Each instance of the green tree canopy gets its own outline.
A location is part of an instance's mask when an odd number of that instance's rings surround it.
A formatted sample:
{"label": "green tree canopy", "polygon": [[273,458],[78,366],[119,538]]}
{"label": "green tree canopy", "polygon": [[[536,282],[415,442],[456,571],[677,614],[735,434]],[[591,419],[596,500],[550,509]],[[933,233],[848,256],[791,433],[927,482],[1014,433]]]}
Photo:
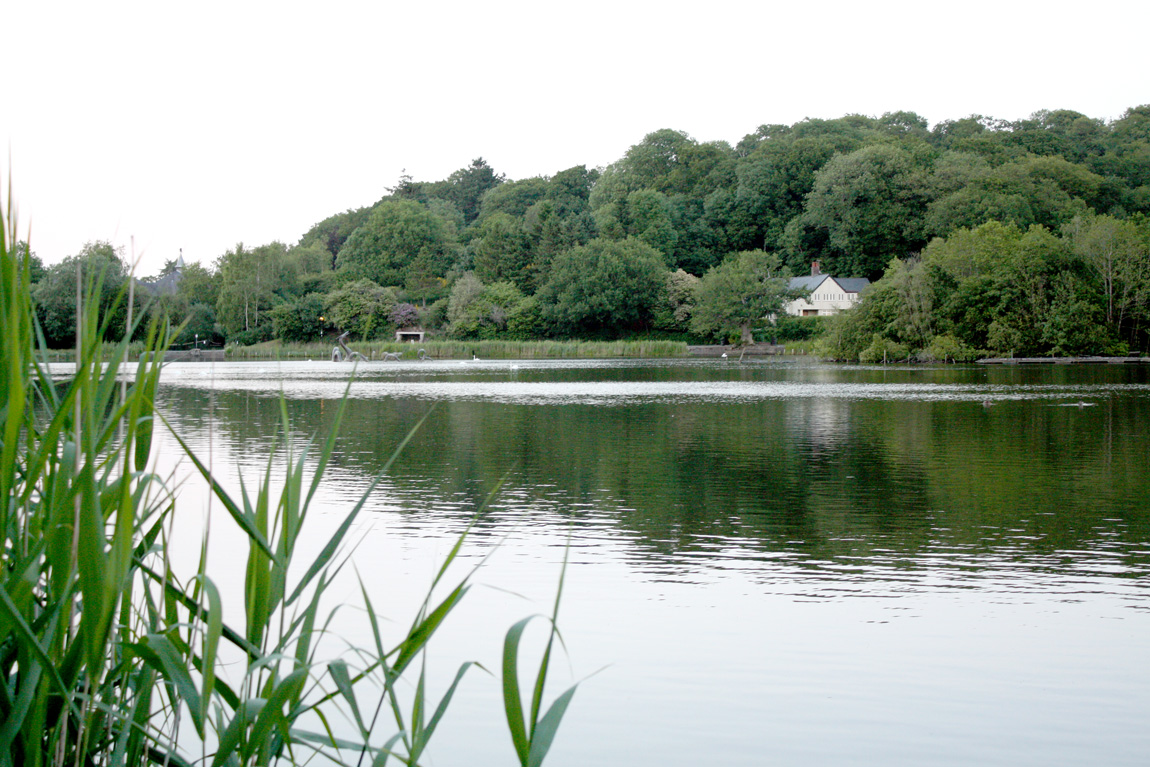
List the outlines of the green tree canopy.
{"label": "green tree canopy", "polygon": [[735,331],[739,332],[743,343],[753,343],[752,327],[765,321],[767,316],[782,313],[786,302],[792,297],[788,289],[789,273],[784,270],[777,255],[758,250],[737,253],[710,269],[699,282],[695,289],[695,305],[692,312],[691,329],[697,334],[712,337],[724,337]]}
{"label": "green tree canopy", "polygon": [[509,323],[522,308],[527,299],[515,285],[505,281],[484,286],[472,272],[463,274],[453,287],[448,310],[448,333],[454,337],[468,339],[491,339],[507,334]]}
{"label": "green tree canopy", "polygon": [[[890,144],[878,144],[865,147],[846,155],[837,155],[816,173],[814,186],[807,198],[802,224],[825,233],[831,253],[826,266],[839,275],[878,276],[890,258],[918,251],[924,244],[922,220],[928,200],[923,156],[902,147]],[[792,267],[808,259],[801,253],[793,253]]]}
{"label": "green tree canopy", "polygon": [[1081,260],[1093,273],[1100,284],[1107,324],[1117,330],[1131,314],[1140,319],[1150,319],[1150,238],[1132,222],[1119,220],[1109,216],[1075,217],[1066,228],[1066,235],[1073,255]]}
{"label": "green tree canopy", "polygon": [[413,274],[445,275],[452,262],[456,246],[452,233],[443,219],[418,203],[405,200],[390,200],[382,203],[371,213],[366,222],[353,233],[338,254],[337,265],[357,278],[370,280],[381,285],[404,285]]}
{"label": "green tree canopy", "polygon": [[331,269],[336,268],[336,256],[353,232],[366,221],[372,210],[370,207],[361,207],[331,216],[318,223],[305,233],[298,244],[300,248],[320,247],[326,255]]}
{"label": "green tree canopy", "polygon": [[485,218],[478,225],[477,236],[471,243],[473,265],[476,275],[484,282],[511,281],[517,284],[526,284],[529,278],[527,270],[530,259],[530,247],[519,220],[503,212],[496,212]]}
{"label": "green tree canopy", "polygon": [[557,334],[568,335],[581,332],[600,333],[614,333],[646,322],[664,287],[666,269],[660,253],[636,238],[613,241],[598,238],[557,255],[552,265],[549,280],[538,293],[544,318],[551,323]]}
{"label": "green tree canopy", "polygon": [[128,268],[117,249],[104,240],[86,243],[80,252],[49,268],[33,290],[37,313],[47,344],[53,348],[65,348],[75,344],[77,278],[85,290],[99,282],[101,322],[106,321],[106,340],[122,338],[126,319],[126,299],[116,304],[116,298],[127,278]]}
{"label": "green tree canopy", "polygon": [[300,298],[277,305],[270,313],[274,331],[276,337],[288,342],[307,342],[317,340],[321,338],[327,326],[323,314],[323,297],[315,293],[310,293]]}
{"label": "green tree canopy", "polygon": [[230,338],[239,332],[252,331],[265,324],[270,324],[270,317],[267,313],[286,295],[290,295],[295,283],[295,275],[286,261],[287,247],[280,242],[274,242],[248,250],[241,242],[218,259],[215,266],[219,275],[219,290],[216,302],[216,318]]}
{"label": "green tree canopy", "polygon": [[358,280],[349,283],[329,293],[324,297],[322,311],[326,323],[337,329],[353,332],[360,340],[377,337],[390,328],[389,314],[398,301],[394,290],[383,287],[369,280]]}

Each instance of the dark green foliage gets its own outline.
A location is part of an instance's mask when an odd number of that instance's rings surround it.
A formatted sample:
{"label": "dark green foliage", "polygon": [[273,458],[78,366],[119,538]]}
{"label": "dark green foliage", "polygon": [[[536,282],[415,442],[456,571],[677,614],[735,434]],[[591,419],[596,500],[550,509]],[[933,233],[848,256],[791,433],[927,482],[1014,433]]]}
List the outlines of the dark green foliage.
{"label": "dark green foliage", "polygon": [[422,193],[428,198],[440,198],[451,202],[462,213],[464,224],[470,224],[478,217],[481,203],[486,193],[504,181],[504,176],[496,173],[482,158],[476,158],[468,167],[455,171],[447,180],[430,184],[422,184]]}
{"label": "dark green foliage", "polygon": [[498,282],[484,286],[473,273],[464,274],[453,288],[448,311],[448,333],[453,337],[464,339],[489,339],[517,337],[525,331],[532,319],[523,315],[524,303],[528,300],[514,284],[507,282]]}
{"label": "dark green foliage", "polygon": [[393,329],[389,314],[398,302],[394,290],[382,287],[369,280],[358,280],[349,283],[327,294],[323,300],[322,314],[330,327],[342,331],[350,331],[359,339],[374,338]]}
{"label": "dark green foliage", "polygon": [[361,279],[367,279],[384,286],[402,286],[414,277],[418,278],[426,274],[443,275],[451,264],[456,243],[447,223],[424,206],[410,201],[384,201],[371,213],[366,222],[351,235],[338,254],[337,263],[340,268]]}
{"label": "dark green foliage", "polygon": [[699,279],[681,269],[668,274],[664,290],[653,311],[652,327],[656,330],[672,333],[685,333],[689,331],[690,321],[695,305]]}
{"label": "dark green foliage", "polygon": [[93,242],[85,245],[79,254],[67,258],[47,270],[32,292],[40,325],[50,348],[67,348],[75,345],[77,295],[77,279],[82,286],[98,279],[102,288],[97,306],[103,320],[105,339],[122,338],[126,316],[126,303],[117,301],[117,296],[126,283],[128,267],[113,247],[105,242]]}
{"label": "dark green foliage", "polygon": [[189,306],[182,320],[182,330],[173,338],[173,346],[180,347],[198,343],[201,347],[221,345],[224,339],[215,320],[215,308],[208,304],[200,303]]}
{"label": "dark green foliage", "polygon": [[239,331],[227,336],[228,343],[243,346],[251,345],[261,343],[272,340],[273,336],[273,324],[269,321],[248,330]]}
{"label": "dark green foliage", "polygon": [[[917,151],[887,144],[875,144],[845,155],[837,155],[816,173],[814,185],[808,197],[801,223],[806,227],[825,233],[828,252],[824,266],[828,272],[845,276],[877,277],[891,257],[904,257],[920,249],[925,243],[922,222],[928,201],[926,182],[930,159]],[[790,265],[801,268],[805,254],[792,251]]]}
{"label": "dark green foliage", "polygon": [[46,276],[47,272],[42,260],[37,256],[35,252],[31,251],[27,242],[22,240],[16,242],[14,252],[18,264],[22,266],[26,258],[28,262],[30,286],[34,287]]}
{"label": "dark green foliage", "polygon": [[1072,356],[1084,354],[1101,354],[1112,350],[1114,344],[1108,336],[1101,309],[1091,298],[1081,285],[1069,279],[1061,279],[1055,286],[1051,303],[1042,326],[1042,339],[1049,347],[1051,356]]}
{"label": "dark green foliage", "polygon": [[503,212],[495,212],[484,218],[477,228],[476,237],[471,243],[472,262],[476,275],[485,282],[510,281],[518,285],[530,284],[531,251],[529,238],[523,230],[519,220]]}
{"label": "dark green foliage", "polygon": [[781,314],[786,301],[793,297],[788,290],[788,273],[783,271],[778,256],[762,251],[744,251],[733,256],[707,272],[695,288],[695,305],[692,311],[690,325],[692,332],[700,336],[718,339],[724,339],[737,332],[743,343],[753,343],[752,327],[767,323],[768,315]]}
{"label": "dark green foliage", "polygon": [[299,299],[278,305],[271,312],[273,329],[275,337],[292,342],[306,342],[319,339],[331,324],[325,322],[323,297],[318,294],[311,293]]}
{"label": "dark green foliage", "polygon": [[509,181],[490,188],[483,196],[478,217],[480,222],[494,214],[500,213],[520,220],[531,206],[547,197],[550,185],[547,179],[536,177],[517,181]]}
{"label": "dark green foliage", "polygon": [[241,242],[218,259],[216,266],[219,277],[219,289],[216,305],[217,319],[231,342],[242,332],[245,338],[271,336],[270,310],[283,299],[292,297],[297,275],[290,267],[287,245],[274,242],[248,250]]}
{"label": "dark green foliage", "polygon": [[204,304],[215,307],[219,296],[220,282],[218,274],[198,263],[185,264],[176,294],[190,304]]}
{"label": "dark green foliage", "polygon": [[317,224],[304,234],[299,243],[299,247],[319,246],[327,256],[332,270],[336,267],[336,256],[354,231],[365,222],[372,209],[367,206],[332,216]]}
{"label": "dark green foliage", "polygon": [[1145,330],[1150,314],[1150,232],[1135,223],[1101,216],[1075,219],[1060,239],[1037,224],[1026,231],[993,221],[934,240],[924,251],[921,261],[892,261],[882,279],[872,285],[858,306],[830,320],[822,351],[841,359],[859,359],[869,348],[868,358],[889,344],[902,344],[923,359],[966,359],[987,354],[1020,356],[1102,354],[1138,347],[1146,341]]}
{"label": "dark green foliage", "polygon": [[802,341],[814,339],[824,334],[826,329],[826,318],[818,316],[802,317],[785,314],[779,314],[776,319],[771,336],[779,342]]}
{"label": "dark green foliage", "polygon": [[[1052,299],[1051,281],[1063,273],[1086,285],[1085,300],[1102,304],[1109,336],[1135,347],[1145,346],[1149,324],[1136,256],[1127,256],[1128,274],[1120,275],[1102,264],[1086,233],[1103,220],[1128,252],[1146,232],[1143,216],[1150,215],[1150,106],[1138,106],[1110,123],[1068,110],[1041,111],[1017,121],[973,115],[928,126],[924,118],[908,110],[761,126],[732,147],[721,141],[699,142],[683,131],[663,129],[648,134],[602,172],[578,165],[547,176],[507,181],[480,158],[441,181],[418,181],[405,174],[377,204],[337,214],[315,225],[290,249],[276,243],[249,251],[240,247],[220,258],[215,273],[190,265],[179,290],[185,304],[167,303],[162,308],[180,319],[192,303],[211,303],[226,334],[253,331],[269,322],[271,307],[314,293],[329,294],[352,280],[369,279],[424,309],[446,299],[462,273],[472,270],[485,285],[508,281],[530,299],[551,333],[605,335],[656,328],[679,333],[684,323],[658,302],[636,313],[627,294],[619,293],[621,304],[572,313],[559,309],[592,302],[559,300],[552,279],[557,258],[596,239],[642,242],[660,255],[664,267],[699,277],[740,251],[761,250],[775,254],[794,271],[805,273],[813,260],[834,276],[879,278],[893,258],[910,265],[934,240],[960,242],[992,221],[1014,229],[1016,256],[1034,226],[1072,246],[1059,257],[983,272],[972,282],[925,259],[926,273],[901,287],[918,307],[901,309],[890,339],[924,350],[934,336],[950,336],[965,348],[989,351],[1051,348],[1041,330]],[[449,324],[445,305],[424,319],[433,326]],[[564,259],[560,281],[572,282],[573,268]],[[45,317],[50,336],[68,326]],[[870,347],[873,331],[857,340],[855,351]],[[501,333],[514,332],[511,312]]]}
{"label": "dark green foliage", "polygon": [[557,335],[571,335],[583,332],[612,334],[647,323],[664,286],[665,272],[662,256],[647,244],[632,237],[620,241],[598,239],[564,252],[557,256],[551,267],[550,278],[538,294],[543,316]]}

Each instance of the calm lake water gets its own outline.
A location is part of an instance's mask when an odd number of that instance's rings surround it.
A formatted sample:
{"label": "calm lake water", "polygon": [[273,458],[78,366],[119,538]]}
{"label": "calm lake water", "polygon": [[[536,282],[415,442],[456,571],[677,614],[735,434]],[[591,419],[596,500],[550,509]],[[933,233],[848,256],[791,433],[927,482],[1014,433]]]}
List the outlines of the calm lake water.
{"label": "calm lake water", "polygon": [[[465,547],[458,576],[479,563],[474,589],[432,648],[430,672],[441,692],[462,660],[477,660],[498,674],[502,633],[521,616],[549,612],[565,554],[570,560],[559,619],[568,652],[555,667],[553,694],[582,681],[547,764],[670,765],[1145,765],[1150,749],[1150,372],[1146,366],[940,367],[844,367],[785,361],[690,361],[370,363],[359,366],[335,459],[314,520],[317,542],[342,518],[419,419],[427,420],[372,494],[358,525],[353,561],[395,637],[401,634],[440,561],[489,495],[499,487]],[[347,365],[316,363],[170,364],[160,406],[178,430],[230,480],[253,480],[266,464],[284,394],[295,440],[327,434],[350,375]],[[432,765],[513,764],[495,678],[478,671],[466,679],[431,749]],[[368,643],[357,585],[350,576],[332,595],[341,602],[332,652]],[[190,564],[198,554],[203,495],[188,481],[180,519]],[[242,579],[242,549],[229,550],[226,517],[211,511],[215,564]],[[165,466],[177,465],[171,441],[160,450]]]}

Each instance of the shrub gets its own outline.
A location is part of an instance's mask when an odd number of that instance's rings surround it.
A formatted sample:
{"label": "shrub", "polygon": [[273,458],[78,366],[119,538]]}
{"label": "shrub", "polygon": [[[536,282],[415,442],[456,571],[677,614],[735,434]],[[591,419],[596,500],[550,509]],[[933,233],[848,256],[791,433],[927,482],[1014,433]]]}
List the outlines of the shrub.
{"label": "shrub", "polygon": [[272,325],[275,337],[291,342],[306,342],[320,339],[326,328],[323,313],[324,308],[321,296],[315,293],[311,293],[301,298],[280,304],[271,311]]}
{"label": "shrub", "polygon": [[918,358],[923,361],[939,361],[970,362],[987,355],[978,350],[965,345],[955,336],[947,334],[940,334],[933,338],[927,348],[919,352]]}
{"label": "shrub", "polygon": [[369,280],[361,279],[347,284],[327,294],[323,300],[323,312],[326,322],[336,329],[349,331],[359,338],[363,339],[372,337],[390,329],[389,315],[397,302],[394,290],[383,287]]}
{"label": "shrub", "polygon": [[859,361],[863,363],[890,363],[909,359],[911,354],[908,346],[890,340],[878,334],[875,334],[870,345],[859,354]]}
{"label": "shrub", "polygon": [[418,308],[412,304],[408,303],[397,303],[390,311],[388,317],[389,322],[394,326],[398,328],[409,327],[418,325],[420,320],[420,314]]}
{"label": "shrub", "polygon": [[271,340],[274,336],[274,329],[271,322],[266,323],[246,330],[240,331],[228,337],[227,342],[244,346],[265,342]]}

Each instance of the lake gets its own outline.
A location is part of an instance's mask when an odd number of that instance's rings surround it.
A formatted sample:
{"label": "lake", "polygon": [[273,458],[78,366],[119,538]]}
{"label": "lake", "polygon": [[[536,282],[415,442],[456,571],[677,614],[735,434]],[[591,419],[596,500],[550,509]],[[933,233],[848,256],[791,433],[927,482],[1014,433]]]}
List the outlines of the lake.
{"label": "lake", "polygon": [[[962,765],[1145,764],[1150,745],[1150,366],[839,366],[773,359],[741,363],[723,360],[367,363],[355,371],[344,426],[313,523],[320,542],[368,487],[407,432],[426,419],[367,501],[349,555],[395,637],[401,634],[442,559],[479,509],[487,505],[465,545],[456,576],[478,565],[472,591],[431,648],[429,671],[439,695],[463,660],[477,660],[498,674],[503,632],[522,616],[550,612],[565,556],[569,559],[559,619],[567,651],[554,666],[551,694],[581,682],[548,760],[548,765]],[[241,474],[250,482],[265,465],[285,397],[294,444],[329,431],[352,368],[329,362],[171,363],[161,393],[161,411],[234,489]],[[511,764],[515,758],[502,717],[497,679],[480,671],[466,678],[429,752],[432,765]],[[242,548],[229,549],[226,519],[189,480],[178,520],[189,566],[194,566],[203,519],[212,519],[214,564],[242,579]],[[358,588],[350,571],[332,596],[343,602],[330,650],[368,643]],[[162,469],[187,473],[169,437],[159,451]]]}

